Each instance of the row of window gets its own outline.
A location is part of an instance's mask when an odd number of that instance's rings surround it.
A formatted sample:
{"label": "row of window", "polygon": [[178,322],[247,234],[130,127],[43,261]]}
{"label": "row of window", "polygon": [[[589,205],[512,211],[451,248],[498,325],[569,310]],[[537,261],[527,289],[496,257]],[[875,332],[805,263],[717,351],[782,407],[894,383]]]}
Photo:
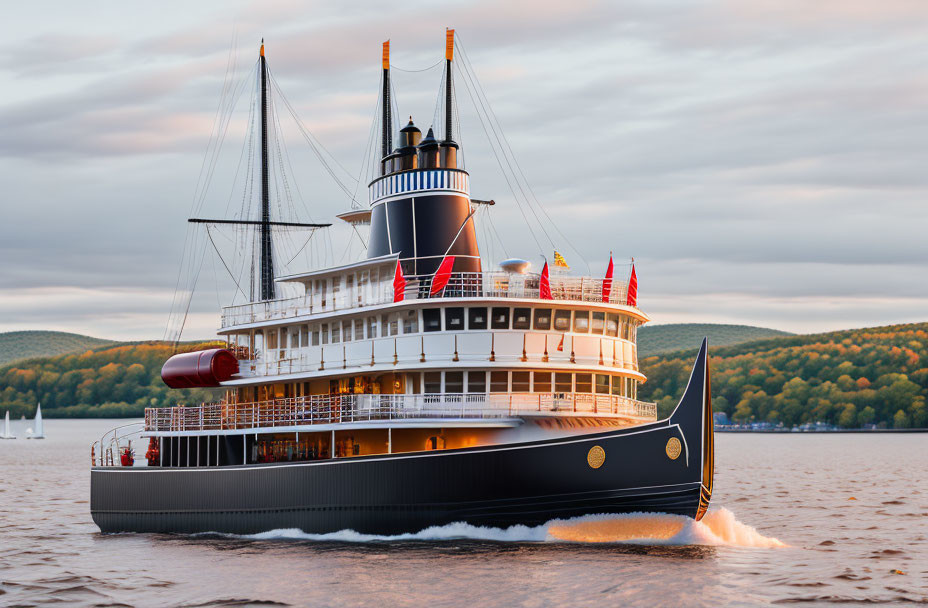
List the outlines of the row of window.
{"label": "row of window", "polygon": [[255,345],[250,345],[251,335],[240,335],[231,337],[239,346],[250,346],[263,351],[265,339],[267,350],[334,344],[351,341],[412,334],[423,332],[483,330],[526,330],[568,332],[619,337],[632,341],[636,340],[637,321],[624,315],[603,312],[523,307],[442,307],[406,310],[350,319],[300,325],[279,329],[269,329],[255,334]]}
{"label": "row of window", "polygon": [[324,279],[316,279],[306,285],[306,296],[314,306],[319,306],[324,310],[330,302],[334,307],[343,307],[352,305],[355,298],[359,307],[366,301],[371,302],[379,301],[383,295],[388,280],[392,280],[392,272],[385,269],[382,273],[376,268],[370,269]]}
{"label": "row of window", "polygon": [[[620,396],[634,396],[637,392],[637,381],[623,376],[603,374],[536,371],[447,371],[443,372],[426,372],[422,374],[421,389],[415,386],[415,378],[412,382],[413,392],[434,393],[584,393],[609,394]],[[414,377],[419,374],[407,374]]]}
{"label": "row of window", "polygon": [[[577,393],[637,397],[637,380],[618,375],[604,374],[513,370],[496,370],[492,371],[460,371],[408,372],[383,376],[360,376],[330,380],[330,394],[379,394],[391,391],[395,394],[433,394],[534,393]],[[265,385],[239,389],[238,397],[241,401],[310,395],[310,381],[299,384]]]}

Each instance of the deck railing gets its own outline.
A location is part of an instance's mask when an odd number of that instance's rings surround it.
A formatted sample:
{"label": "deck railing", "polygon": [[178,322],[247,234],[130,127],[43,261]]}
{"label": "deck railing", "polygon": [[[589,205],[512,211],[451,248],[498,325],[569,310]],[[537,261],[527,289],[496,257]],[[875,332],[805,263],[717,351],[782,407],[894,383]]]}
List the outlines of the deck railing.
{"label": "deck railing", "polygon": [[[394,296],[391,275],[389,283],[382,282],[364,287],[360,295],[345,289],[328,296],[323,306],[320,297],[309,294],[300,297],[259,302],[223,308],[222,328],[257,322],[392,303]],[[418,275],[406,277],[404,301],[441,298],[464,297],[511,298],[536,299],[540,297],[540,274],[517,274],[496,271],[479,273],[454,273],[440,295],[429,296],[433,275]],[[590,277],[550,276],[552,300],[567,301],[602,302],[603,279]],[[627,282],[613,280],[607,303],[625,305],[627,298]]]}
{"label": "deck railing", "polygon": [[609,418],[626,418],[641,422],[656,421],[656,404],[619,396],[573,393],[512,393],[490,394],[468,394],[370,395],[312,396],[243,403],[220,403],[162,408],[146,408],[145,413],[145,430],[159,432],[182,431],[204,431],[299,426],[352,422],[448,418],[468,420],[498,419],[525,416],[585,416]]}

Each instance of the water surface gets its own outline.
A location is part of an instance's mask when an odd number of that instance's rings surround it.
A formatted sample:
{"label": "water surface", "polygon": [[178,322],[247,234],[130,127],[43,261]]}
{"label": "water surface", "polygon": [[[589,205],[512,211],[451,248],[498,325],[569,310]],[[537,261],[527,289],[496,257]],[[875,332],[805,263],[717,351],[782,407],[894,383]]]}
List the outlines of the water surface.
{"label": "water surface", "polygon": [[[533,528],[502,530],[449,526],[396,538],[370,538],[346,532],[319,537],[288,529],[253,536],[100,534],[89,516],[89,444],[117,421],[46,420],[46,440],[0,440],[0,605],[137,606],[319,605],[324,606],[398,605],[420,607],[472,605],[531,606],[697,605],[832,602],[838,604],[928,602],[928,435],[717,435],[716,484],[712,513],[699,524],[668,516],[590,517]],[[23,437],[26,424],[16,422],[13,431]]]}

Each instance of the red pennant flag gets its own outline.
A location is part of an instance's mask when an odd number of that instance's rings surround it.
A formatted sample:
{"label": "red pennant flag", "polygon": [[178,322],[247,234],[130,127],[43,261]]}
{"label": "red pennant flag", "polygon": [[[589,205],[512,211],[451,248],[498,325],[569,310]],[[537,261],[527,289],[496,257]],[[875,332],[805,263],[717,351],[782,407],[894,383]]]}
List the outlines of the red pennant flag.
{"label": "red pennant flag", "polygon": [[637,307],[638,283],[634,263],[633,261],[630,278],[628,283],[627,302],[628,306]]}
{"label": "red pennant flag", "polygon": [[437,270],[432,280],[430,291],[430,296],[434,296],[440,293],[445,288],[449,281],[452,273],[452,268],[455,260],[454,256],[445,256]]}
{"label": "red pennant flag", "polygon": [[403,274],[400,262],[398,260],[396,267],[395,276],[393,281],[394,293],[394,302],[399,302],[404,300],[406,284],[406,281]]}
{"label": "red pennant flag", "polygon": [[539,297],[541,299],[553,300],[550,286],[548,266],[547,262],[545,262],[540,278]]}
{"label": "red pennant flag", "polygon": [[610,252],[610,258],[605,277],[602,286],[602,302],[609,302],[610,293],[613,281],[613,272],[614,266],[612,256]]}
{"label": "red pennant flag", "polygon": [[562,334],[559,343],[557,347],[557,351],[563,352],[564,344],[565,334]]}

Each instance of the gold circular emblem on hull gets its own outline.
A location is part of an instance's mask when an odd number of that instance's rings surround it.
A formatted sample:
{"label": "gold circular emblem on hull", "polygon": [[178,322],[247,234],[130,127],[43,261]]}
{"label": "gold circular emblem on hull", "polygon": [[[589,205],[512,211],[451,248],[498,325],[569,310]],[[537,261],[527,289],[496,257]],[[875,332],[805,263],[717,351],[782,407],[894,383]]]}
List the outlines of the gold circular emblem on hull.
{"label": "gold circular emblem on hull", "polygon": [[597,445],[592,447],[589,451],[587,457],[587,461],[590,467],[594,469],[598,469],[604,464],[605,458],[605,452],[603,448]]}
{"label": "gold circular emblem on hull", "polygon": [[677,437],[672,437],[667,442],[665,450],[668,457],[672,460],[676,460],[680,455],[682,450],[682,446],[680,441]]}

